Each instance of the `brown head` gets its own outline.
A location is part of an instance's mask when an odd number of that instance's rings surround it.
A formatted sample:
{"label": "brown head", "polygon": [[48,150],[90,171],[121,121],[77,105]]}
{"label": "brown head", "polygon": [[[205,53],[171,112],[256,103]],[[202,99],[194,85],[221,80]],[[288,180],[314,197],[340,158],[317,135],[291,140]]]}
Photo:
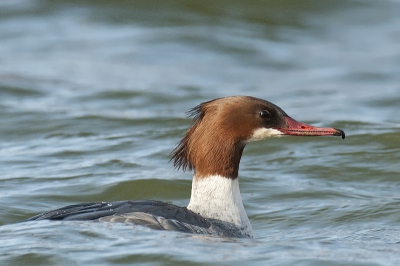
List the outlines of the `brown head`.
{"label": "brown head", "polygon": [[193,118],[191,126],[184,137],[178,144],[171,154],[174,161],[174,166],[179,169],[190,170],[194,169],[196,177],[204,177],[212,175],[218,175],[234,179],[237,178],[240,161],[244,147],[249,142],[263,139],[274,136],[285,135],[308,136],[346,136],[342,130],[333,128],[323,128],[315,127],[298,122],[291,118],[279,107],[267,101],[249,96],[230,96],[232,97],[221,98],[206,102],[195,107],[188,112],[189,116]]}

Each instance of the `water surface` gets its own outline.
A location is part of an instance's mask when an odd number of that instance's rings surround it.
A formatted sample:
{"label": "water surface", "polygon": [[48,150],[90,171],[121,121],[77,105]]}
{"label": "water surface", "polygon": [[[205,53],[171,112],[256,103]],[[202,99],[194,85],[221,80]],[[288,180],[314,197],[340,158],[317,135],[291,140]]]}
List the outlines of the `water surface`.
{"label": "water surface", "polygon": [[[400,260],[400,107],[400,3],[396,1],[225,1],[106,1],[52,1],[2,0],[0,4],[0,212],[0,265],[174,265],[199,265],[204,264],[241,265],[397,265]],[[247,145],[241,162],[240,183],[243,201],[254,230],[255,239],[224,239],[160,231],[120,224],[76,222],[19,222],[41,212],[80,202],[150,199],[161,200],[184,206],[189,202],[192,174],[174,170],[169,160],[169,154],[191,123],[185,116],[186,111],[203,101],[236,94],[250,95],[272,101],[297,120],[315,125],[341,128],[346,132],[347,138],[279,138]]]}

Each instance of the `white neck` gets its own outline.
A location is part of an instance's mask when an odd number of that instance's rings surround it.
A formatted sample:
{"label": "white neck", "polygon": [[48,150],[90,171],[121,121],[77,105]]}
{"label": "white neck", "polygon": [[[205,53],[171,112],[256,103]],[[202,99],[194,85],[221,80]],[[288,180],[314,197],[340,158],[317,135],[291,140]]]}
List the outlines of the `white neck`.
{"label": "white neck", "polygon": [[234,224],[241,229],[242,232],[252,236],[252,227],[244,208],[241,197],[239,186],[238,178],[232,179],[217,175],[213,175],[211,176],[198,178],[194,175],[192,186],[191,198],[187,208],[194,212],[199,214],[206,218],[216,219]]}

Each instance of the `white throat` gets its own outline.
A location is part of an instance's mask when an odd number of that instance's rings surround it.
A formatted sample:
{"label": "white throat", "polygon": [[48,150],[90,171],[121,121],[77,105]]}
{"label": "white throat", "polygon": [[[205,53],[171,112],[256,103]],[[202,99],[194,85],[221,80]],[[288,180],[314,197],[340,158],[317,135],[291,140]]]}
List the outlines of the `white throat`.
{"label": "white throat", "polygon": [[248,142],[252,142],[261,140],[272,137],[278,137],[283,135],[284,134],[280,131],[276,129],[270,128],[259,128],[254,131],[252,135],[247,141]]}
{"label": "white throat", "polygon": [[187,208],[194,212],[199,214],[206,218],[216,219],[230,223],[232,223],[239,227],[242,232],[248,234],[249,236],[253,236],[251,225],[243,205],[240,192],[238,178],[232,179],[217,175],[213,175],[206,177],[198,178],[194,175],[192,186],[191,198]]}

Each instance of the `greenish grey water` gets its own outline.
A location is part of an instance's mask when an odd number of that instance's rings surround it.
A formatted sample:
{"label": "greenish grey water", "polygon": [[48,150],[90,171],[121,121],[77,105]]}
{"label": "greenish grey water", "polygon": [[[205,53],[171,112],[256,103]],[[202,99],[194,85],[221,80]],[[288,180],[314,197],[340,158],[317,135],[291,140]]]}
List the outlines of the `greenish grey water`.
{"label": "greenish grey water", "polygon": [[[400,74],[400,4],[396,1],[218,1],[86,1],[2,0],[0,4],[0,200],[0,265],[205,265],[397,265],[400,260]],[[247,145],[241,164],[240,183],[243,200],[254,229],[255,240],[223,239],[164,232],[118,224],[75,222],[48,222],[18,223],[30,216],[69,204],[80,202],[150,199],[163,200],[184,206],[190,198],[191,174],[174,170],[168,156],[191,122],[183,114],[202,101],[235,94],[251,95],[272,101],[297,120],[320,126],[331,126],[343,129],[347,136],[345,140],[338,138],[280,138]]]}

